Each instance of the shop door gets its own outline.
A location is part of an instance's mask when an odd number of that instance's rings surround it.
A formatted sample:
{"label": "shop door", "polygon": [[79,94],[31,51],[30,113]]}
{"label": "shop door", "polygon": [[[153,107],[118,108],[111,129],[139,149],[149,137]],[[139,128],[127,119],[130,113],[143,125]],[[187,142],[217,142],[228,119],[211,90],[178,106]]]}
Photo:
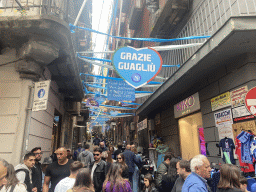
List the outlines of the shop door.
{"label": "shop door", "polygon": [[196,155],[200,154],[200,143],[198,129],[202,127],[202,117],[201,113],[197,113],[192,115],[179,119],[179,126],[180,142],[182,157],[183,158],[187,160],[191,159],[192,158]]}

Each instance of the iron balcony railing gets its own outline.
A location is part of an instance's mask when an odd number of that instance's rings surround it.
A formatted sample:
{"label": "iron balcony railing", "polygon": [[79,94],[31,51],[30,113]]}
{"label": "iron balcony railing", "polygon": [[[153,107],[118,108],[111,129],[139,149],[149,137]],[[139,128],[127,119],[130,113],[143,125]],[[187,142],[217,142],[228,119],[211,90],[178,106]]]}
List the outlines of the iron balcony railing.
{"label": "iron balcony railing", "polygon": [[[198,6],[192,13],[188,21],[181,31],[178,35],[177,38],[193,36],[209,35],[213,35],[230,17],[235,16],[256,16],[256,0],[203,0]],[[163,60],[163,64],[168,65],[182,65],[201,47],[199,46],[195,47],[179,50],[174,50],[161,52]],[[167,78],[173,75],[177,71],[178,67],[171,67],[169,68],[165,68],[161,71],[159,75],[163,77]],[[202,43],[206,41],[204,38],[199,40],[189,40],[179,41],[173,44],[179,45],[183,44],[198,43]]]}
{"label": "iron balcony railing", "polygon": [[0,17],[3,16],[28,16],[47,15],[53,15],[67,22],[68,22],[68,0],[0,0]]}

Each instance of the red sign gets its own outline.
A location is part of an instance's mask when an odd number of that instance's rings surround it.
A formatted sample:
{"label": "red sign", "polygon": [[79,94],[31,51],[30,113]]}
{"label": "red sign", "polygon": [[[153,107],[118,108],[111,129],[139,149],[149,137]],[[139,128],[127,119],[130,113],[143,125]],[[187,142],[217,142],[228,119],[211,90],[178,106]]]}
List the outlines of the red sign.
{"label": "red sign", "polygon": [[256,87],[253,87],[255,88],[250,89],[246,95],[245,100],[245,104],[248,110],[252,115],[256,116]]}

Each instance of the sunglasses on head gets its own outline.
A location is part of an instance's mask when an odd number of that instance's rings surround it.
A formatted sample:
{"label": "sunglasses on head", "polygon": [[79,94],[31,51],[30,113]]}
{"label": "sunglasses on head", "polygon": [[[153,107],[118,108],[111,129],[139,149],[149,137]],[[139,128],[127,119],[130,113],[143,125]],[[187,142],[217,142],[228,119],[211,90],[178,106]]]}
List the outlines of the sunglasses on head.
{"label": "sunglasses on head", "polygon": [[95,156],[99,156],[101,154],[92,154]]}

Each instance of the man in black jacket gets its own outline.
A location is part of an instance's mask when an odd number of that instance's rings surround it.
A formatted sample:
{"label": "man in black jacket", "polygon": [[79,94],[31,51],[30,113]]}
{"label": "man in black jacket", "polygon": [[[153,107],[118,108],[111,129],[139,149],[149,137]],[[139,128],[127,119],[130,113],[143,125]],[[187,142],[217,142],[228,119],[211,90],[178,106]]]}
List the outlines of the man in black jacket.
{"label": "man in black jacket", "polygon": [[91,175],[92,180],[94,185],[95,191],[96,192],[101,192],[102,190],[103,183],[105,180],[108,169],[107,171],[107,163],[101,159],[102,149],[100,147],[96,147],[98,148],[95,148],[93,153],[95,161],[90,165]]}
{"label": "man in black jacket", "polygon": [[140,168],[141,166],[135,155],[131,150],[131,146],[129,144],[128,146],[127,144],[126,149],[123,153],[125,161],[126,165],[127,164],[129,171],[129,180],[131,184],[132,182],[132,176],[135,169],[135,164]]}
{"label": "man in black jacket", "polygon": [[36,147],[32,149],[31,152],[32,153],[34,154],[36,158],[35,159],[35,164],[33,168],[32,169],[32,181],[34,185],[37,189],[37,192],[41,192],[42,190],[42,172],[41,165],[40,161],[42,157],[42,154],[41,147]]}

